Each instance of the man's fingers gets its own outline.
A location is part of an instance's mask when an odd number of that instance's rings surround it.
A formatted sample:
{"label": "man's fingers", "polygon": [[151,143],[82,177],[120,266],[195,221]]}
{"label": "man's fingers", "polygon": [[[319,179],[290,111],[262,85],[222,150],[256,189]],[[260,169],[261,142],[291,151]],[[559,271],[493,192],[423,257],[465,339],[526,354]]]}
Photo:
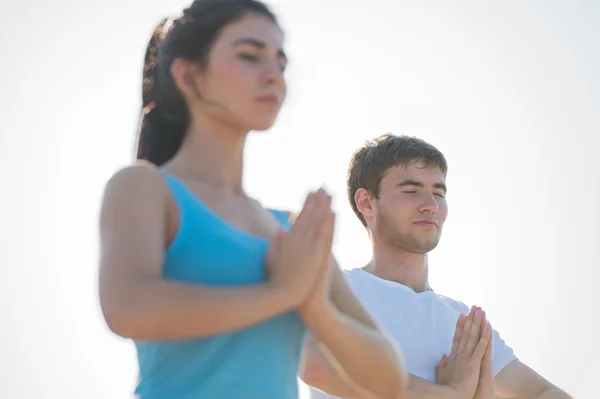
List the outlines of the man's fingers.
{"label": "man's fingers", "polygon": [[463,331],[464,325],[467,318],[467,316],[463,314],[461,314],[458,319],[457,322],[453,339],[451,351],[451,354],[455,354],[458,351],[461,340],[461,336]]}
{"label": "man's fingers", "polygon": [[480,308],[476,308],[474,317],[469,334],[469,338],[467,342],[467,348],[466,346],[467,353],[472,353],[481,337],[481,327],[482,321],[481,323],[482,311],[478,309]]}
{"label": "man's fingers", "polygon": [[439,378],[439,375],[442,371],[447,366],[448,362],[448,357],[444,354],[440,360],[438,364],[435,369],[436,374],[436,378]]}
{"label": "man's fingers", "polygon": [[484,330],[488,328],[486,332],[488,333],[488,344],[484,353],[482,363],[482,368],[487,372],[491,372],[492,368],[493,350],[493,330],[490,324],[486,322],[486,324],[483,328]]}
{"label": "man's fingers", "polygon": [[461,352],[465,350],[467,346],[470,336],[471,327],[473,323],[474,316],[474,312],[473,308],[472,308],[464,324],[459,346],[458,351]]}
{"label": "man's fingers", "polygon": [[486,350],[491,340],[491,328],[489,324],[486,324],[484,328],[484,332],[478,342],[473,353],[473,357],[478,360],[481,361]]}
{"label": "man's fingers", "polygon": [[[487,320],[487,316],[485,311],[482,311],[480,307],[481,313],[482,314],[481,321],[481,333],[482,337],[485,333],[489,333],[489,343],[483,356],[483,362],[489,362],[491,367],[492,354],[493,340],[492,342],[493,334],[493,330],[490,323]],[[486,326],[489,326],[489,330],[486,330]]]}
{"label": "man's fingers", "polygon": [[448,363],[448,357],[444,354],[441,359],[440,363],[442,368],[446,367]]}

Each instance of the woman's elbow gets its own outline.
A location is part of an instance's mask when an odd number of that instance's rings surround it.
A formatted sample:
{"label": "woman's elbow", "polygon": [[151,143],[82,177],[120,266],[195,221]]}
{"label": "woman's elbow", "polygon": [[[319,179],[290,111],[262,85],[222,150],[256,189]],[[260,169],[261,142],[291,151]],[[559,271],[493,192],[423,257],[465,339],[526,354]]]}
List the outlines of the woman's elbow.
{"label": "woman's elbow", "polygon": [[100,299],[100,305],[104,320],[109,330],[113,333],[123,338],[132,339],[139,339],[139,333],[140,321],[138,320],[139,312],[135,310],[133,304],[120,300],[115,296],[108,298],[101,296]]}
{"label": "woman's elbow", "polygon": [[396,357],[394,378],[393,379],[393,385],[395,388],[392,397],[397,399],[404,398],[406,392],[408,388],[409,380],[409,376],[407,372],[401,350],[398,348],[396,348],[397,357]]}
{"label": "woman's elbow", "polygon": [[395,366],[390,378],[388,386],[390,387],[386,394],[385,398],[394,399],[399,399],[404,398],[405,393],[407,389],[409,378],[408,374],[406,372],[403,362],[400,358]]}
{"label": "woman's elbow", "polygon": [[400,369],[396,376],[395,383],[394,382],[395,388],[393,392],[391,398],[397,399],[401,399],[405,397],[405,393],[407,389],[408,383],[408,376],[404,369]]}
{"label": "woman's elbow", "polygon": [[125,315],[123,310],[117,309],[107,308],[103,306],[102,309],[102,313],[106,324],[109,330],[113,333],[123,338],[134,339],[135,333],[133,330],[133,325],[132,320]]}
{"label": "woman's elbow", "polygon": [[369,389],[372,392],[376,393],[378,399],[401,399],[405,397],[405,393],[408,389],[409,379],[402,357],[398,355],[384,370],[379,370],[379,381]]}

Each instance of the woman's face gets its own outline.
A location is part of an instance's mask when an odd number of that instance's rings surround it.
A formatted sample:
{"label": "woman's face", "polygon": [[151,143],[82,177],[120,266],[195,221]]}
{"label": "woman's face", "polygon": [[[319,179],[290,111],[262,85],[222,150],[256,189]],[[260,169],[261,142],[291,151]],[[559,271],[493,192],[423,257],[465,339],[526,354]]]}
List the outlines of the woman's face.
{"label": "woman's face", "polygon": [[208,62],[197,80],[198,104],[215,117],[226,120],[248,130],[264,130],[270,128],[274,122],[286,95],[286,85],[283,72],[286,66],[287,60],[282,48],[283,36],[279,27],[266,17],[256,14],[249,14],[243,18],[224,27],[209,53]]}

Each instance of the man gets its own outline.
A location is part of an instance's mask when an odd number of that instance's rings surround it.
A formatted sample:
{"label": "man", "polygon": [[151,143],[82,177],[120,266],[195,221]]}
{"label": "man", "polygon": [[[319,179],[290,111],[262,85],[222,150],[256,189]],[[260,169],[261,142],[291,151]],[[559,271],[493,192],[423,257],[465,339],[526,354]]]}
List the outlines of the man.
{"label": "man", "polygon": [[[446,183],[447,164],[444,155],[431,145],[419,139],[405,136],[384,135],[369,142],[354,153],[348,172],[348,197],[354,211],[369,233],[372,242],[373,258],[366,266],[345,272],[346,278],[357,295],[376,320],[403,348],[407,369],[410,374],[408,393],[402,398],[492,399],[496,397],[530,399],[566,399],[570,397],[517,359],[512,350],[486,322],[485,312],[476,307],[470,309],[462,303],[435,293],[428,285],[427,253],[437,246],[447,214]],[[336,365],[313,372],[313,378],[319,377],[328,384],[312,385],[326,386],[325,392],[344,398],[368,398],[363,391],[347,379],[332,377]],[[311,399],[334,398],[314,388],[310,388]],[[309,356],[329,358],[326,354],[314,351]]]}

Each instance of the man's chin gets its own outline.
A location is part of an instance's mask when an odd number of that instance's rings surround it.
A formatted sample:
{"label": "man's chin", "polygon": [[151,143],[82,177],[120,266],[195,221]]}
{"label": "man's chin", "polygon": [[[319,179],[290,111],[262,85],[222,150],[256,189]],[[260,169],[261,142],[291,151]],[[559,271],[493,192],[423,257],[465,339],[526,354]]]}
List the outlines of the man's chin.
{"label": "man's chin", "polygon": [[438,246],[439,241],[423,241],[409,251],[411,252],[421,254],[426,254],[434,249]]}

